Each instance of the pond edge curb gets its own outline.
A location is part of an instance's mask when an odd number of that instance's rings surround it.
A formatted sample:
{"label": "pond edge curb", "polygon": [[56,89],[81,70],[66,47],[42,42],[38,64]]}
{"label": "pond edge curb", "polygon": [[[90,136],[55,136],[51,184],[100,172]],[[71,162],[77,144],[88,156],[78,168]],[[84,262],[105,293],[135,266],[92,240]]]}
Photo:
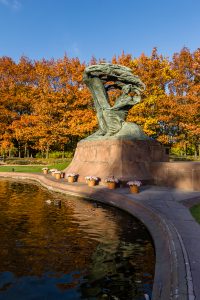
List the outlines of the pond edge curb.
{"label": "pond edge curb", "polygon": [[54,181],[40,174],[16,173],[2,172],[0,175],[1,178],[9,178],[34,181],[51,191],[72,195],[101,202],[121,209],[127,212],[142,221],[149,231],[152,237],[154,243],[156,255],[156,260],[155,271],[152,300],[172,300],[176,299],[183,300],[194,300],[195,298],[191,270],[187,252],[180,234],[174,224],[162,214],[157,212],[149,206],[142,203],[137,200],[132,199],[126,194],[120,194],[105,188],[100,189],[88,187],[87,185],[69,184],[65,181],[59,182]]}

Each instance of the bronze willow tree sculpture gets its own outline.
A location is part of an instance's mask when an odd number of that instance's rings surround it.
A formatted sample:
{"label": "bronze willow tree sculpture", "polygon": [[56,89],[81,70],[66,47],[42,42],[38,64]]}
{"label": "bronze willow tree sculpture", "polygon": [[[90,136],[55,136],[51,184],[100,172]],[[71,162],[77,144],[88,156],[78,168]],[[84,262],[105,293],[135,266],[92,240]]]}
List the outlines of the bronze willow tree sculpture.
{"label": "bronze willow tree sculpture", "polygon": [[[140,94],[146,88],[138,76],[133,75],[131,69],[124,66],[105,63],[93,65],[86,68],[83,75],[83,80],[90,90],[92,94],[99,124],[99,128],[96,132],[83,140],[95,140],[113,138],[121,138],[137,140],[144,140],[149,139],[143,132],[139,126],[134,123],[130,123],[125,121],[127,115],[130,108],[134,105],[140,102],[141,98]],[[118,89],[122,91],[122,93],[115,101],[114,105],[110,107],[108,92],[111,89]]]}

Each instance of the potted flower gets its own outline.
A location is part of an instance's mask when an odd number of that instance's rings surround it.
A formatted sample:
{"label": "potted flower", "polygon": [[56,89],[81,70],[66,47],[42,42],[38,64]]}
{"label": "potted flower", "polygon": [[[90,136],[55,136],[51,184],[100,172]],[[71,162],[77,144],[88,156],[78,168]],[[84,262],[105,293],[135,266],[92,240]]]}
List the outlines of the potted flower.
{"label": "potted flower", "polygon": [[47,167],[43,167],[45,168],[42,168],[43,174],[48,174],[49,169]]}
{"label": "potted flower", "polygon": [[75,182],[76,180],[77,182],[78,174],[74,173],[67,173],[69,174],[65,174],[65,178],[66,177],[68,182],[71,183]]}
{"label": "potted flower", "polygon": [[110,189],[116,189],[118,184],[119,184],[119,179],[118,179],[113,176],[112,177],[106,178],[105,181],[107,183],[107,187]]}
{"label": "potted flower", "polygon": [[60,178],[61,180],[61,173],[63,172],[59,171],[54,171],[53,174],[54,172],[54,177],[59,180]]}
{"label": "potted flower", "polygon": [[52,176],[54,176],[54,173],[58,171],[57,169],[51,169],[50,168],[49,173],[51,173]]}
{"label": "potted flower", "polygon": [[99,178],[94,176],[87,176],[85,177],[86,181],[86,184],[87,182],[88,186],[92,187],[98,184],[99,180]]}
{"label": "potted flower", "polygon": [[132,193],[139,193],[139,188],[142,184],[142,182],[138,180],[134,180],[136,181],[131,181],[127,182],[128,187],[129,186],[131,194]]}

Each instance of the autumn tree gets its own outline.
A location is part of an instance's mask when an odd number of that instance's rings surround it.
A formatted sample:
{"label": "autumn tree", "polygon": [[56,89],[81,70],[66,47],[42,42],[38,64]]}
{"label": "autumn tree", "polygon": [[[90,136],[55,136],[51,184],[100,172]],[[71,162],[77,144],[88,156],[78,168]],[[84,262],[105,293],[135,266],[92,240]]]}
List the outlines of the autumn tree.
{"label": "autumn tree", "polygon": [[161,55],[158,54],[156,48],[154,48],[150,57],[149,57],[143,53],[139,58],[135,59],[132,58],[130,54],[126,55],[124,53],[116,59],[116,56],[113,60],[114,63],[122,64],[126,66],[131,68],[134,74],[139,76],[146,86],[146,88],[142,96],[142,101],[131,109],[128,116],[128,121],[135,122],[143,127],[144,132],[148,135],[154,137],[160,137],[160,128],[159,121],[160,123],[159,109],[160,103],[162,100],[167,98],[167,88],[169,83],[172,79],[174,75],[170,67],[169,61]]}
{"label": "autumn tree", "polygon": [[196,156],[198,152],[198,146],[200,142],[199,138],[200,134],[200,126],[199,122],[200,110],[200,100],[199,95],[200,95],[199,72],[200,66],[199,53],[200,53],[199,49],[192,54],[187,48],[183,48],[179,53],[175,53],[172,60],[171,64],[171,68],[175,75],[173,79],[168,86],[169,92],[168,102],[161,102],[161,106],[160,110],[161,114],[166,115],[164,120],[167,128],[171,128],[171,132],[174,128],[175,143],[181,147],[183,151],[187,152],[188,146],[194,146]]}
{"label": "autumn tree", "polygon": [[12,138],[12,132],[9,127],[12,123],[18,116],[18,107],[15,97],[16,94],[15,89],[16,84],[15,84],[17,76],[16,75],[16,64],[11,58],[7,57],[2,57],[0,60],[0,142],[2,155],[4,153],[10,153],[13,147]]}
{"label": "autumn tree", "polygon": [[[77,58],[70,58],[65,55],[62,59],[40,60],[32,61],[25,57],[21,57],[18,64],[8,57],[0,57],[0,143],[1,153],[9,154],[16,148],[19,156],[28,156],[34,151],[41,151],[48,157],[49,150],[57,150],[62,151],[75,148],[77,142],[92,133],[98,127],[91,94],[82,81],[82,75],[86,65]],[[171,61],[158,53],[155,47],[149,57],[143,53],[139,58],[133,58],[131,54],[122,53],[119,57],[114,56],[112,60],[113,64],[120,64],[131,68],[134,74],[139,76],[146,85],[146,89],[142,96],[142,101],[129,111],[128,120],[141,125],[146,134],[157,139],[165,144],[172,144],[186,151],[189,146],[198,155],[200,129],[199,125],[200,105],[200,48],[192,53],[187,48],[183,48],[179,53],[175,53]],[[110,90],[109,93],[111,106],[120,92]],[[106,61],[92,57],[89,64],[97,64]]]}
{"label": "autumn tree", "polygon": [[77,58],[70,59],[65,55],[63,59],[47,61],[43,60],[35,63],[36,82],[37,88],[35,89],[34,100],[34,115],[37,116],[37,123],[34,129],[34,136],[37,141],[35,146],[39,150],[46,151],[46,156],[48,156],[48,151],[54,147],[60,150],[63,150],[66,144],[76,144],[79,139],[84,137],[91,133],[96,125],[96,118],[91,105],[92,101],[86,88],[82,82],[82,74],[85,67]]}

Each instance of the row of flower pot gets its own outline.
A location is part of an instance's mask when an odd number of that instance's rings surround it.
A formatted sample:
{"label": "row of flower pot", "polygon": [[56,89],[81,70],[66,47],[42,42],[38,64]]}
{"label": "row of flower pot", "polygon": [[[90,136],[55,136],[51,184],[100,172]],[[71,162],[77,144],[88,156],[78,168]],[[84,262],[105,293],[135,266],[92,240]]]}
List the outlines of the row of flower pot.
{"label": "row of flower pot", "polygon": [[52,169],[44,168],[42,170],[45,175],[50,174],[55,177],[55,178],[59,180],[60,179],[65,177],[65,173],[56,169]]}
{"label": "row of flower pot", "polygon": [[[66,178],[69,183],[73,183],[77,181],[79,175],[74,173],[65,174],[64,172],[53,169],[44,168],[42,169],[44,174],[50,174],[56,178],[57,179]],[[121,181],[113,176],[112,177],[106,178],[105,181],[106,184],[109,189],[115,189],[118,187],[119,187],[120,182]],[[127,182],[128,187],[129,186],[131,194],[132,193],[139,193],[139,189],[142,183],[138,180],[133,180],[135,181],[131,181]],[[93,187],[99,184],[100,180],[100,178],[93,176],[86,176],[85,179],[88,186]]]}
{"label": "row of flower pot", "polygon": [[[113,177],[106,178],[105,181],[106,184],[109,189],[116,189],[120,184],[120,180],[112,176]],[[133,180],[135,181],[131,181],[127,182],[128,187],[129,186],[131,194],[132,193],[139,193],[139,189],[142,183],[138,180]],[[86,178],[85,176],[86,181],[88,184],[88,186],[94,186],[98,184],[100,180],[98,177],[91,176],[87,176]]]}

